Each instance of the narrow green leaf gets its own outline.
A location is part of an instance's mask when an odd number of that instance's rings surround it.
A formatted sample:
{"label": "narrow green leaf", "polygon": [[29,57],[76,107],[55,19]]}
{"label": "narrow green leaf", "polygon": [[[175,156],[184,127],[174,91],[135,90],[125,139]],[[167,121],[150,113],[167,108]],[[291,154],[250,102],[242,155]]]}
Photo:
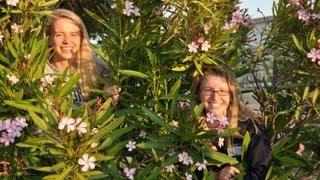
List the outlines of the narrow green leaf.
{"label": "narrow green leaf", "polygon": [[295,46],[302,52],[306,54],[308,53],[304,50],[304,49],[299,41],[294,34],[292,36]]}
{"label": "narrow green leaf", "polygon": [[219,162],[221,162],[221,164],[229,163],[229,164],[233,165],[238,163],[238,161],[236,159],[229,156],[223,153],[221,153],[217,151],[206,151],[205,153],[204,151],[204,156],[210,158]]}
{"label": "narrow green leaf", "polygon": [[34,106],[31,104],[25,101],[16,101],[6,100],[3,102],[8,105],[16,108],[28,111],[32,111],[38,113],[42,113],[42,114],[44,113],[42,109],[38,107]]}
{"label": "narrow green leaf", "polygon": [[143,73],[137,71],[131,70],[117,70],[121,73],[129,76],[133,76],[143,78],[148,78],[149,76]]}
{"label": "narrow green leaf", "polygon": [[53,5],[54,4],[58,2],[60,0],[53,0],[46,2],[42,3],[39,5],[40,7]]}
{"label": "narrow green leaf", "polygon": [[242,147],[241,158],[242,160],[244,158],[244,154],[248,148],[250,141],[251,140],[250,135],[248,131],[247,130],[243,139]]}
{"label": "narrow green leaf", "polygon": [[202,103],[200,104],[195,106],[193,110],[195,117],[200,117],[200,116],[202,113],[204,104]]}
{"label": "narrow green leaf", "polygon": [[161,143],[157,142],[157,143],[146,142],[142,142],[142,143],[137,144],[137,148],[138,147],[142,149],[160,149],[174,147],[177,145],[170,143]]}
{"label": "narrow green leaf", "polygon": [[80,73],[77,73],[73,75],[72,76],[68,82],[62,87],[61,88],[58,92],[57,95],[58,93],[58,98],[61,98],[71,93],[76,86],[79,81],[80,77]]}
{"label": "narrow green leaf", "polygon": [[161,126],[165,128],[170,131],[175,133],[175,132],[172,126],[168,124],[161,120],[161,118],[159,117],[153,112],[147,108],[146,107],[142,107],[142,109],[152,121]]}
{"label": "narrow green leaf", "polygon": [[45,120],[42,119],[37,115],[33,112],[31,111],[29,111],[29,113],[36,125],[41,129],[47,131],[48,129],[48,127],[45,121]]}
{"label": "narrow green leaf", "polygon": [[319,95],[319,91],[317,87],[313,92],[312,99],[312,104],[315,104],[318,97]]}
{"label": "narrow green leaf", "polygon": [[127,127],[119,129],[118,129],[109,134],[107,138],[105,140],[101,145],[99,148],[99,149],[103,149],[108,146],[112,144],[111,143],[118,139],[120,137],[124,134],[132,130],[134,128],[132,127]]}
{"label": "narrow green leaf", "polygon": [[151,174],[147,177],[147,180],[151,180],[158,179],[158,176],[161,170],[159,167],[155,167]]}
{"label": "narrow green leaf", "polygon": [[307,87],[309,86],[305,87],[303,94],[302,100],[303,99],[304,101],[309,93],[309,87]]}

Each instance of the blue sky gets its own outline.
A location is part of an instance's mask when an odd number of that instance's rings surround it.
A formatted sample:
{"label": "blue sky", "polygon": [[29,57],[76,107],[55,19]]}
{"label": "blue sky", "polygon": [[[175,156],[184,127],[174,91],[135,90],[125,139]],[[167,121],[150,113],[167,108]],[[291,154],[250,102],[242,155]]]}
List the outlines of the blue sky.
{"label": "blue sky", "polygon": [[259,7],[260,11],[262,11],[265,16],[269,16],[272,15],[272,7],[273,1],[278,2],[278,0],[241,0],[239,1],[243,3],[240,4],[241,9],[246,8],[248,9],[248,14],[252,16],[252,18],[257,18],[262,17],[261,12],[260,14],[257,10]]}

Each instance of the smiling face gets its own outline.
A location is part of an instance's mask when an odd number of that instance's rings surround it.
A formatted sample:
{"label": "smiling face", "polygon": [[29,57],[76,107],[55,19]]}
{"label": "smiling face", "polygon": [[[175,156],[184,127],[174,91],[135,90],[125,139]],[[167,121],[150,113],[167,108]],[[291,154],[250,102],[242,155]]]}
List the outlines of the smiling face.
{"label": "smiling face", "polygon": [[81,44],[81,33],[80,29],[72,20],[65,18],[59,18],[54,22],[52,30],[52,34],[50,36],[50,44],[54,49],[54,61],[58,61],[69,60],[75,57],[75,54],[79,51]]}
{"label": "smiling face", "polygon": [[204,104],[204,108],[206,109],[206,112],[210,112],[215,114],[219,116],[226,116],[227,114],[227,110],[230,103],[230,90],[226,78],[218,76],[210,75],[206,75],[202,80],[200,86],[200,90],[199,94],[201,102],[205,103]]}

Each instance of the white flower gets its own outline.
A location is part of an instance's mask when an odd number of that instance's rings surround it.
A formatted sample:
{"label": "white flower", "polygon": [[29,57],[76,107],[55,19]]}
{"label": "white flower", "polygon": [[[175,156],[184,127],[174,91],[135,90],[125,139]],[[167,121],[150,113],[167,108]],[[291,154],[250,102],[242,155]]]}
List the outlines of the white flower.
{"label": "white flower", "polygon": [[115,3],[114,2],[111,6],[111,9],[113,9],[117,8],[117,4]]}
{"label": "white flower", "polygon": [[173,120],[169,123],[173,126],[174,126],[178,127],[179,123],[178,121]]}
{"label": "white flower", "polygon": [[93,143],[89,146],[92,148],[93,148],[97,147],[98,143]]}
{"label": "white flower", "polygon": [[131,151],[136,148],[136,142],[132,141],[129,141],[127,145],[126,143],[126,147],[128,148],[128,151]]}
{"label": "white flower", "polygon": [[198,50],[196,50],[200,47],[199,46],[197,43],[193,42],[190,44],[188,44],[189,52],[192,53],[197,53]]}
{"label": "white flower", "polygon": [[139,137],[143,138],[146,138],[146,131],[145,130],[141,130],[139,136]]}
{"label": "white flower", "polygon": [[14,6],[16,6],[19,1],[20,0],[6,0],[7,5]]}
{"label": "white flower", "polygon": [[89,125],[85,122],[81,122],[79,126],[77,127],[78,133],[79,135],[83,134],[87,132],[86,127]]}
{"label": "white flower", "polygon": [[40,82],[43,84],[52,84],[54,80],[54,77],[51,75],[47,75],[43,77],[40,79]]}
{"label": "white flower", "polygon": [[201,50],[207,52],[208,52],[208,51],[211,46],[208,41],[205,41],[201,46]]}
{"label": "white flower", "polygon": [[19,82],[19,80],[16,76],[7,74],[7,76],[5,77],[7,77],[10,84],[13,85]]}
{"label": "white flower", "polygon": [[185,152],[181,152],[183,153],[178,154],[179,160],[179,162],[181,162],[186,165],[193,164],[193,160],[191,156],[187,155],[189,154]]}
{"label": "white flower", "polygon": [[21,25],[16,25],[18,24],[14,23],[11,25],[11,29],[14,34],[22,33],[23,32],[23,28],[22,30]]}
{"label": "white flower", "polygon": [[172,173],[173,171],[174,165],[167,165],[169,166],[165,166],[166,170],[166,172],[168,172]]}
{"label": "white flower", "polygon": [[224,146],[224,141],[225,139],[221,137],[219,137],[218,141],[218,145],[221,149],[222,146]]}
{"label": "white flower", "polygon": [[89,155],[88,154],[84,154],[83,157],[78,160],[78,164],[84,166],[81,168],[82,169],[80,170],[85,172],[89,170],[90,169],[94,169],[95,167],[95,166],[94,162],[96,161],[95,157],[91,156],[93,157],[89,157]]}
{"label": "white flower", "polygon": [[67,132],[69,133],[70,131],[74,131],[76,127],[75,128],[76,123],[75,125],[75,120],[73,118],[63,117],[60,122],[58,126],[58,129],[63,130],[66,125],[67,127]]}
{"label": "white flower", "polygon": [[203,163],[196,162],[198,163],[194,164],[196,165],[198,170],[200,171],[206,169],[206,166],[207,162],[205,159]]}
{"label": "white flower", "polygon": [[128,176],[128,179],[133,180],[134,179],[133,175],[134,176],[136,169],[135,168],[129,169],[126,167],[125,169],[124,167],[124,171],[127,178]]}
{"label": "white flower", "polygon": [[192,180],[192,175],[187,173],[185,173],[186,179],[187,180]]}
{"label": "white flower", "polygon": [[26,60],[30,59],[31,55],[32,54],[25,54],[24,57]]}
{"label": "white flower", "polygon": [[93,128],[91,131],[91,135],[97,134],[98,133],[98,129],[97,128]]}
{"label": "white flower", "polygon": [[128,156],[125,157],[128,163],[130,164],[132,161],[132,157]]}

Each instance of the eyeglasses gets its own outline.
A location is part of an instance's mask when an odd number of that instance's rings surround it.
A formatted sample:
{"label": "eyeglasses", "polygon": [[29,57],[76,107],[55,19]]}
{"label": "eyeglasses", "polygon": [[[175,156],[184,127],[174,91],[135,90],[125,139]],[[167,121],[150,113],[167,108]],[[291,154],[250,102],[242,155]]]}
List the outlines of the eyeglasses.
{"label": "eyeglasses", "polygon": [[210,88],[205,88],[201,90],[200,89],[200,93],[205,96],[208,96],[212,95],[216,93],[220,96],[225,96],[230,95],[230,91],[226,90],[214,90]]}

